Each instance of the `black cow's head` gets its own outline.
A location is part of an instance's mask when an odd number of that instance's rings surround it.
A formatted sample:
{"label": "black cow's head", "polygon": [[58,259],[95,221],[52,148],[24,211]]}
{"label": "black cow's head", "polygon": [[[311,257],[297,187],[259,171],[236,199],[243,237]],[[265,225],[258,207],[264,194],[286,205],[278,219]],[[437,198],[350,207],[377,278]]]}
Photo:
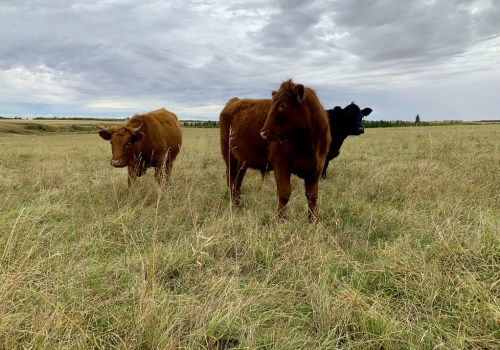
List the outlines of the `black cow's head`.
{"label": "black cow's head", "polygon": [[362,124],[362,118],[368,115],[372,112],[372,108],[364,108],[362,111],[354,102],[342,109],[339,105],[333,109],[327,110],[331,136],[332,136],[332,140],[325,164],[321,175],[324,180],[326,177],[326,171],[328,167],[329,161],[338,156],[341,146],[346,138],[351,135],[360,135],[364,133],[364,128]]}
{"label": "black cow's head", "polygon": [[353,135],[359,135],[364,133],[364,129],[362,125],[362,118],[369,115],[372,111],[372,108],[364,108],[362,111],[354,102],[342,109],[340,106],[337,106],[333,109],[327,111],[330,122],[332,133],[337,132],[341,133],[346,136]]}
{"label": "black cow's head", "polygon": [[134,163],[134,156],[133,145],[144,138],[144,133],[139,131],[143,128],[143,123],[136,128],[132,128],[124,126],[116,128],[102,129],[99,131],[99,135],[105,140],[110,140],[112,148],[112,158],[110,164],[115,167],[123,167],[135,164]]}

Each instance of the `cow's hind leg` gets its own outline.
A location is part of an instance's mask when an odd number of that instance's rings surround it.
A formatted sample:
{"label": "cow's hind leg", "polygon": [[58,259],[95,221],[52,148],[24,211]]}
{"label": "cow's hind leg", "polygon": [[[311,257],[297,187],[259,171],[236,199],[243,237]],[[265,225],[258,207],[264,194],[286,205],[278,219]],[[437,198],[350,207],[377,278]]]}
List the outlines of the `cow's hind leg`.
{"label": "cow's hind leg", "polygon": [[155,178],[159,185],[161,186],[166,180],[167,183],[170,178],[171,170],[172,170],[173,162],[170,152],[170,148],[166,153],[164,157],[159,158],[155,160]]}
{"label": "cow's hind leg", "polygon": [[242,166],[238,168],[238,171],[233,185],[234,189],[234,194],[233,198],[235,198],[235,203],[238,207],[242,207],[241,198],[241,186],[248,167]]}
{"label": "cow's hind leg", "polygon": [[155,173],[154,175],[157,182],[159,186],[161,186],[163,181],[163,176],[162,167],[155,167]]}
{"label": "cow's hind leg", "polygon": [[235,171],[237,164],[237,160],[233,157],[230,154],[226,162],[226,179],[230,200],[233,201],[234,199],[234,194],[235,194],[233,190],[236,177],[236,171]]}
{"label": "cow's hind leg", "polygon": [[161,162],[162,166],[155,167],[155,178],[159,185],[162,185],[165,181],[168,182],[169,181],[172,168],[173,164],[171,157],[167,156],[164,161]]}
{"label": "cow's hind leg", "polygon": [[241,185],[246,172],[247,168],[238,162],[231,154],[228,158],[226,171],[227,183],[229,193],[231,202],[237,206],[241,206]]}
{"label": "cow's hind leg", "polygon": [[164,166],[164,172],[167,179],[169,180],[173,165],[173,161],[172,156],[169,149],[167,152],[165,159]]}

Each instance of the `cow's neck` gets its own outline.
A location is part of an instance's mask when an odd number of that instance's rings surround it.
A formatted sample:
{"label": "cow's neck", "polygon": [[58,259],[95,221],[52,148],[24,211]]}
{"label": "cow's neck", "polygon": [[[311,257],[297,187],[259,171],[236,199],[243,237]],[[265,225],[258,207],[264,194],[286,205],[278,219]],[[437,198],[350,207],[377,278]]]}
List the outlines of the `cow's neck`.
{"label": "cow's neck", "polygon": [[332,136],[331,146],[330,147],[331,153],[335,153],[337,155],[344,141],[347,137],[348,135],[344,133],[334,133]]}
{"label": "cow's neck", "polygon": [[293,146],[293,151],[294,157],[300,156],[309,157],[315,152],[316,146],[316,142],[314,137],[313,137],[308,129],[301,129],[295,133],[294,137],[289,140]]}

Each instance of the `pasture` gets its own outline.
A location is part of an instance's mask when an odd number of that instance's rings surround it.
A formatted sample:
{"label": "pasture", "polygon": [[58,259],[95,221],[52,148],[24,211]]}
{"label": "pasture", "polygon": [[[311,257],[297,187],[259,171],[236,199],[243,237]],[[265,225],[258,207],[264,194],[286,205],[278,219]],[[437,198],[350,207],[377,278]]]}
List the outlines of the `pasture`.
{"label": "pasture", "polygon": [[498,349],[500,338],[500,134],[499,124],[367,129],[363,136],[347,138],[338,157],[330,163],[327,180],[321,182],[318,205],[322,221],[311,225],[308,221],[303,182],[294,177],[286,221],[276,220],[277,198],[272,174],[263,181],[259,172],[249,170],[242,187],[244,208],[237,210],[229,205],[218,129],[184,129],[183,147],[174,165],[171,181],[158,189],[151,169],[128,191],[126,170],[110,167],[111,146],[95,133],[41,132],[25,135],[1,133],[4,120],[0,123],[0,348],[61,349],[479,349]]}

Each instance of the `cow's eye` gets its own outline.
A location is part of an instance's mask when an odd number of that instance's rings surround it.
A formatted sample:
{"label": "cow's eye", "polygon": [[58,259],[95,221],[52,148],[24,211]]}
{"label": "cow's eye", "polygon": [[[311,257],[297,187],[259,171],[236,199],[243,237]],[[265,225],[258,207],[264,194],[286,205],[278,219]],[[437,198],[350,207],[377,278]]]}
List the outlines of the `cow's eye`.
{"label": "cow's eye", "polygon": [[282,103],[282,105],[281,103],[278,109],[280,110],[278,111],[283,111],[288,107],[286,103]]}
{"label": "cow's eye", "polygon": [[131,144],[130,143],[126,143],[124,147],[127,149],[130,148]]}

